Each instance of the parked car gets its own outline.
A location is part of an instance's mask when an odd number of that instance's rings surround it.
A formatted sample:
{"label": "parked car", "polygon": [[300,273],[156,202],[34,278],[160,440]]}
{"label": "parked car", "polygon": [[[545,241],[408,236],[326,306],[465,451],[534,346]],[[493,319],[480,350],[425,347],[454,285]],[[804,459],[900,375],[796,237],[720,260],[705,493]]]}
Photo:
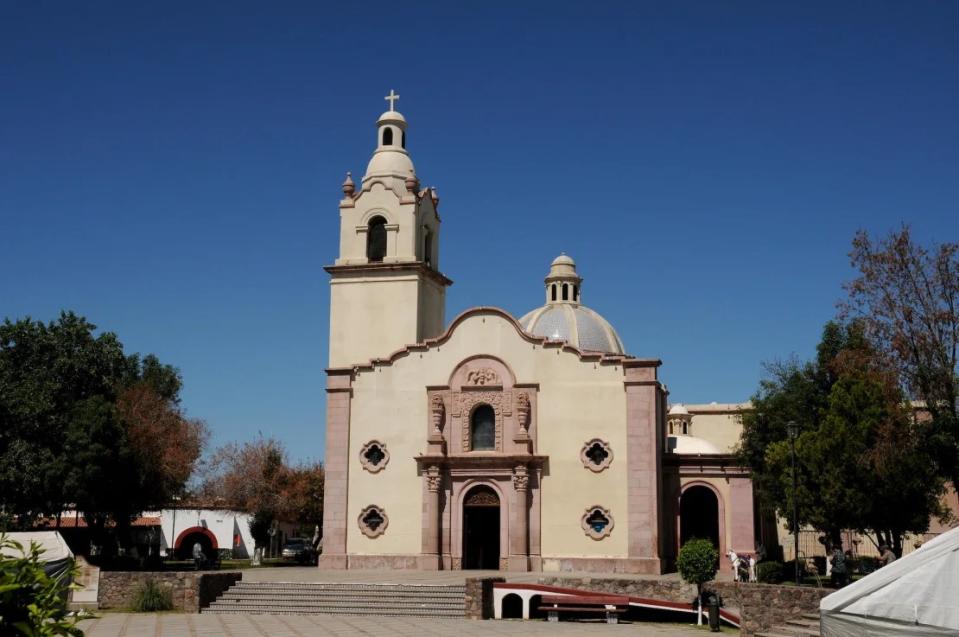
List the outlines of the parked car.
{"label": "parked car", "polygon": [[317,554],[309,540],[298,538],[290,538],[284,545],[282,549],[281,555],[283,559],[294,560],[301,564],[312,564],[316,562]]}

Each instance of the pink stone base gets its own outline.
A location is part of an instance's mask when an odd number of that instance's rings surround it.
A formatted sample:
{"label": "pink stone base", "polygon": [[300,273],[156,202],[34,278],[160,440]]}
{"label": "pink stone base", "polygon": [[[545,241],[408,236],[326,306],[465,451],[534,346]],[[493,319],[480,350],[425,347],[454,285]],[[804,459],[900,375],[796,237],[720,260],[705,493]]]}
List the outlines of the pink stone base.
{"label": "pink stone base", "polygon": [[442,570],[443,565],[441,556],[427,555],[421,555],[418,559],[418,566],[419,570],[428,571]]}
{"label": "pink stone base", "polygon": [[346,555],[334,555],[323,554],[319,557],[318,564],[319,569],[338,570],[343,570],[347,569],[348,563]]}
{"label": "pink stone base", "polygon": [[529,558],[524,556],[510,556],[508,559],[508,570],[514,572],[526,572],[530,570],[529,565]]}
{"label": "pink stone base", "polygon": [[402,554],[389,554],[385,555],[349,555],[349,569],[383,569],[416,570],[420,568],[420,560],[423,556],[422,555]]}
{"label": "pink stone base", "polygon": [[575,571],[597,573],[612,573],[658,575],[665,572],[665,564],[660,558],[599,558],[561,557],[557,558],[545,557],[541,559],[543,568],[561,572]]}

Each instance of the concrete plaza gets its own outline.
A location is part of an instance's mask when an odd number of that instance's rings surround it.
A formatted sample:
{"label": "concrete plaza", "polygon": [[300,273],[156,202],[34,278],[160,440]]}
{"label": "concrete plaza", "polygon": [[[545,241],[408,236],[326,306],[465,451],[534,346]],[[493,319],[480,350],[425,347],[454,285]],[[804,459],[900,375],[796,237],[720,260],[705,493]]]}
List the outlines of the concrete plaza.
{"label": "concrete plaza", "polygon": [[676,637],[705,633],[692,626],[648,623],[608,625],[600,622],[559,622],[504,620],[474,621],[463,619],[342,616],[316,615],[300,616],[258,615],[227,615],[168,613],[159,614],[103,613],[99,618],[85,621],[80,625],[88,637],[272,637],[438,636],[479,637],[522,635],[592,635],[646,637]]}

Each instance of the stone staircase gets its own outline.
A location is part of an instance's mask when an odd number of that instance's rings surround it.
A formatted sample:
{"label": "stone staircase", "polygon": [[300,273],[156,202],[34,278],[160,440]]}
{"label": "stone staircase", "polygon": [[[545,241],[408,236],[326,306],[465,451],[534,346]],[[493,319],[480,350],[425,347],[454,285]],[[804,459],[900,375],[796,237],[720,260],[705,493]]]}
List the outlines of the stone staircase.
{"label": "stone staircase", "polygon": [[788,620],[783,624],[775,626],[765,631],[756,633],[756,637],[820,637],[820,617],[818,613],[811,613],[807,614],[803,614],[800,618]]}
{"label": "stone staircase", "polygon": [[326,614],[396,616],[465,617],[465,587],[461,585],[413,585],[391,584],[247,582],[239,581],[227,590],[216,601],[200,612],[221,614],[244,613],[295,615],[306,614]]}

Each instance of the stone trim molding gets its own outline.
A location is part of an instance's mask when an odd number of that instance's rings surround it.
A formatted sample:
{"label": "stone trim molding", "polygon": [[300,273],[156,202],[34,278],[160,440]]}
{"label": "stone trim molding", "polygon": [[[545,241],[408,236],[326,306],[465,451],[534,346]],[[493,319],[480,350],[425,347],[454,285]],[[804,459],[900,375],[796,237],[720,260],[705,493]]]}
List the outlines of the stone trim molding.
{"label": "stone trim molding", "polygon": [[[404,346],[384,358],[377,358],[348,367],[342,368],[357,373],[372,371],[378,366],[392,365],[396,360],[415,352],[424,352],[443,345],[448,341],[458,325],[471,316],[491,315],[500,317],[509,322],[524,340],[536,346],[556,348],[561,351],[574,354],[583,362],[596,362],[606,365],[622,365],[624,369],[643,368],[658,368],[662,362],[658,359],[642,359],[620,354],[611,354],[581,350],[569,344],[564,340],[556,340],[545,337],[534,336],[524,331],[514,316],[499,308],[490,306],[479,306],[466,310],[452,320],[444,333],[439,336]],[[326,266],[325,270],[330,273],[351,273],[364,274],[368,270],[427,267],[420,262],[399,264],[395,263],[360,265]],[[445,284],[453,283],[444,277]]]}
{"label": "stone trim molding", "polygon": [[[367,537],[372,538],[378,537],[384,533],[389,523],[388,517],[383,509],[376,505],[367,505],[360,513],[357,519],[358,526],[363,534]],[[376,514],[383,520],[373,528],[366,519],[370,514]]]}
{"label": "stone trim molding", "polygon": [[[587,508],[581,518],[581,525],[586,535],[595,540],[601,540],[609,536],[614,526],[614,520],[609,510],[599,505],[594,505]],[[589,523],[590,519],[598,514],[606,519],[607,523],[604,528],[598,531]]]}
{"label": "stone trim molding", "polygon": [[[385,444],[377,440],[371,440],[363,445],[359,453],[359,460],[364,469],[371,473],[377,473],[385,469],[390,459],[390,455]],[[382,454],[381,460],[375,463],[367,456],[374,447],[378,448]]]}
{"label": "stone trim molding", "polygon": [[[609,467],[613,460],[614,456],[613,452],[608,442],[598,438],[593,438],[585,443],[580,453],[580,459],[584,466],[586,468],[593,472],[598,473]],[[598,445],[606,455],[600,463],[596,463],[589,455],[593,447]]]}

